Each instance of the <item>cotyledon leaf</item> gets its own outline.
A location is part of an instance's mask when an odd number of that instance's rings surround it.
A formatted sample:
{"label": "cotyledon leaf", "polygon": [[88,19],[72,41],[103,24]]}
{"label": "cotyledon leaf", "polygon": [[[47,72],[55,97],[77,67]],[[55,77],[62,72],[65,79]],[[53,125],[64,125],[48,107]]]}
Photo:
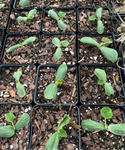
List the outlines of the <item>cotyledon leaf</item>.
{"label": "cotyledon leaf", "polygon": [[97,31],[100,35],[101,34],[105,31],[104,30],[103,24],[101,20],[98,20],[97,23]]}
{"label": "cotyledon leaf", "polygon": [[103,9],[101,7],[97,9],[96,12],[96,16],[101,19],[102,15],[102,11]]}
{"label": "cotyledon leaf", "polygon": [[19,82],[17,82],[16,85],[17,91],[17,95],[18,93],[19,97],[24,97],[26,93],[25,94],[25,90],[24,85],[23,85]]}
{"label": "cotyledon leaf", "polygon": [[59,17],[53,9],[50,9],[48,12],[48,13],[53,19],[58,20],[59,18]]}
{"label": "cotyledon leaf", "polygon": [[23,45],[27,45],[27,44],[31,43],[36,40],[36,37],[31,37],[27,39],[23,42]]}
{"label": "cotyledon leaf", "polygon": [[23,23],[27,20],[27,17],[18,16],[20,17],[17,18],[18,22]]}
{"label": "cotyledon leaf", "polygon": [[9,48],[6,52],[11,52],[17,49],[22,45],[19,44],[17,44]]}
{"label": "cotyledon leaf", "polygon": [[37,13],[37,10],[35,9],[33,9],[29,11],[28,16],[28,17],[33,16]]}
{"label": "cotyledon leaf", "polygon": [[109,95],[114,94],[114,91],[112,87],[109,83],[106,82],[105,85],[105,91],[108,96],[111,96]]}
{"label": "cotyledon leaf", "polygon": [[61,46],[61,44],[60,40],[56,37],[55,36],[52,40],[53,44],[57,46]]}
{"label": "cotyledon leaf", "polygon": [[95,75],[105,83],[106,81],[106,74],[104,70],[97,68],[95,70]]}
{"label": "cotyledon leaf", "polygon": [[88,44],[93,45],[99,47],[99,43],[95,41],[95,40],[90,37],[83,37],[80,39],[80,43],[81,42],[85,44]]}
{"label": "cotyledon leaf", "polygon": [[56,61],[60,59],[62,54],[62,49],[61,48],[57,48],[55,53],[54,56],[54,60]]}
{"label": "cotyledon leaf", "polygon": [[68,115],[65,115],[58,125],[58,130],[59,130],[64,126],[68,124],[69,124],[70,119]]}
{"label": "cotyledon leaf", "polygon": [[60,30],[64,30],[68,27],[67,26],[62,20],[58,20],[57,22],[60,29]]}
{"label": "cotyledon leaf", "polygon": [[18,70],[18,71],[14,73],[13,77],[14,77],[16,82],[18,82],[22,74],[22,72]]}
{"label": "cotyledon leaf", "polygon": [[14,118],[14,117],[13,113],[6,113],[6,115],[5,119],[9,122],[13,122]]}
{"label": "cotyledon leaf", "polygon": [[19,5],[23,7],[23,8],[28,4],[29,0],[20,0]]}
{"label": "cotyledon leaf", "polygon": [[0,129],[0,137],[4,137],[7,138],[8,136],[8,138],[13,136],[15,134],[15,130],[14,129],[11,125],[6,125],[8,126],[1,126]]}

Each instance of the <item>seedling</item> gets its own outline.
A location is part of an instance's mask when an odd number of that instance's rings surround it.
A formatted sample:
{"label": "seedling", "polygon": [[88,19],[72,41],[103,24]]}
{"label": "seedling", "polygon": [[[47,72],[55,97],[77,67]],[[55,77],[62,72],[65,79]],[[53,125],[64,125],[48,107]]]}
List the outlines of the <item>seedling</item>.
{"label": "seedling", "polygon": [[55,83],[51,83],[51,84],[47,86],[44,92],[44,97],[47,99],[54,99],[52,98],[56,97],[58,85],[63,83],[63,81],[62,81],[66,74],[68,69],[66,64],[61,64],[63,65],[60,65],[57,71],[56,78],[55,79]]}
{"label": "seedling", "polygon": [[0,9],[4,7],[6,5],[4,4],[0,4]]}
{"label": "seedling", "polygon": [[112,124],[108,126],[106,122],[106,119],[111,119],[113,115],[112,110],[108,107],[103,107],[100,112],[102,116],[103,118],[104,116],[105,121],[105,125],[102,124],[95,121],[89,119],[83,120],[81,124],[83,129],[89,131],[101,130],[105,130],[109,131],[114,134],[117,135],[125,136],[125,123],[121,124]]}
{"label": "seedling", "polygon": [[9,48],[6,52],[11,52],[19,48],[20,47],[22,47],[22,50],[24,45],[29,45],[27,44],[31,43],[36,40],[36,37],[31,37],[27,39],[23,42],[19,44],[17,44]]}
{"label": "seedling", "polygon": [[97,20],[97,31],[100,35],[101,34],[105,31],[104,30],[103,24],[101,20],[102,14],[102,8],[101,7],[96,10],[96,15],[91,15],[89,18],[89,20]]}
{"label": "seedling", "polygon": [[21,84],[19,80],[22,74],[22,72],[20,71],[16,71],[18,72],[15,72],[13,76],[15,79],[16,83],[17,93],[19,96],[20,97],[24,97],[26,93],[25,94],[25,89],[23,85]]}
{"label": "seedling", "polygon": [[[52,9],[51,8],[48,12],[49,16],[50,16],[57,21],[58,25],[60,29],[61,30],[65,30],[67,27],[61,19],[60,21],[60,18],[65,16],[67,14],[64,12],[60,11],[57,16],[56,12]],[[59,15],[59,16],[58,17],[58,15]]]}
{"label": "seedling", "polygon": [[69,122],[70,120],[68,115],[64,116],[63,118],[58,125],[58,130],[53,134],[51,136],[48,141],[46,145],[46,150],[57,150],[59,142],[59,138],[62,137],[67,137],[67,133],[66,132],[63,128],[65,125],[69,124]]}
{"label": "seedling", "polygon": [[33,10],[30,10],[28,14],[26,12],[26,15],[25,13],[26,17],[22,17],[20,16],[17,18],[18,22],[23,23],[27,20],[29,20],[29,21],[33,19],[35,14],[37,13],[37,10],[35,9],[31,9]]}
{"label": "seedling", "polygon": [[[60,42],[60,40],[56,37],[54,38],[53,38],[52,42],[54,42],[52,43],[58,47],[59,48],[57,48],[55,53],[54,56],[54,60],[56,61],[60,59],[62,54],[62,51],[61,46],[64,46],[65,47],[69,45],[69,42],[64,40],[65,41]],[[61,43],[62,43],[62,44],[61,45]]]}
{"label": "seedling", "polygon": [[11,125],[3,126],[0,127],[0,137],[4,137],[7,138],[11,137],[15,134],[15,130],[19,130],[26,126],[29,122],[30,120],[30,116],[26,113],[24,113],[14,126],[13,119],[14,121],[14,117],[13,113],[6,113],[5,119],[7,119],[5,120],[12,123],[12,127]]}
{"label": "seedling", "polygon": [[95,69],[95,73],[98,78],[99,78],[98,83],[100,85],[104,85],[106,94],[109,96],[112,94],[114,94],[114,91],[111,85],[107,82],[106,81],[106,74],[104,70],[100,69]]}
{"label": "seedling", "polygon": [[19,5],[23,7],[23,8],[26,7],[26,6],[30,0],[20,0]]}
{"label": "seedling", "polygon": [[98,48],[107,59],[108,60],[112,62],[113,62],[117,61],[118,57],[118,54],[116,50],[114,49],[102,46],[102,45],[107,44],[109,44],[113,42],[111,41],[107,38],[104,37],[103,40],[105,42],[100,44],[90,37],[84,37],[80,39],[80,43],[81,42],[85,44],[88,44],[93,45],[98,47]]}

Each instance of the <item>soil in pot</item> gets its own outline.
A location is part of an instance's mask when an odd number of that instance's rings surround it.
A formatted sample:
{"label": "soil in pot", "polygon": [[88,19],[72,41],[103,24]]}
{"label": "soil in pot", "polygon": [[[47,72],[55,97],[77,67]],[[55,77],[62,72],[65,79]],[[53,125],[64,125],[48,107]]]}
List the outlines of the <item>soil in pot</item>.
{"label": "soil in pot", "polygon": [[76,30],[76,14],[75,9],[54,9],[54,10],[58,15],[58,12],[62,11],[66,13],[66,15],[64,17],[60,18],[67,26],[66,30],[60,30],[59,28],[56,20],[49,16],[48,15],[48,11],[50,11],[46,9],[43,17],[44,17],[42,30],[44,34],[45,33],[58,33],[71,32],[75,32]]}
{"label": "soil in pot", "polygon": [[[119,71],[118,67],[94,67],[84,66],[80,66],[80,75],[81,93],[81,102],[85,104],[106,104],[123,105],[124,103],[123,98],[120,96],[119,91],[121,91],[121,82],[120,77]],[[114,95],[109,95],[111,96],[106,95],[104,85],[99,85],[97,84],[99,79],[98,78],[95,74],[94,72],[96,68],[98,68],[102,69],[106,72],[106,76],[107,80],[106,82],[110,83],[114,90]],[[123,93],[121,92],[122,94],[123,96]]]}
{"label": "soil in pot", "polygon": [[[75,34],[71,34],[73,35],[44,35],[42,36],[41,45],[41,49],[39,51],[39,63],[42,64],[60,64],[64,62],[67,64],[75,64],[76,62],[76,58],[75,45],[76,43],[75,38],[76,38]],[[62,55],[60,59],[56,61],[54,59],[54,55],[56,51],[57,47],[58,46],[56,46],[52,43],[52,39],[55,37],[56,37],[61,41],[65,40],[69,42],[70,43],[67,47],[61,46],[62,51]]]}
{"label": "soil in pot", "polygon": [[46,99],[44,96],[44,91],[48,85],[54,82],[55,82],[56,72],[57,74],[57,68],[53,67],[40,67],[38,76],[37,85],[36,102],[39,103],[49,103],[53,104],[57,103],[70,104],[75,104],[77,101],[77,77],[76,68],[74,67],[68,67],[68,70],[66,75],[64,79],[63,80],[63,84],[59,85],[58,87],[57,96],[54,98],[50,100]]}
{"label": "soil in pot", "polygon": [[[23,128],[20,130],[16,130],[15,135],[10,138],[4,138],[0,137],[0,149],[5,150],[10,150],[8,149],[12,150],[11,149],[17,150],[21,149],[26,150],[28,146],[29,136],[29,124],[27,125]],[[23,113],[28,113],[30,116],[31,112],[31,106],[29,105],[13,105],[9,104],[7,105],[0,105],[0,126],[11,125],[12,125],[11,123],[5,120],[5,114],[9,112],[9,113],[13,113],[15,117],[13,122],[14,122],[15,125],[16,123],[20,118],[22,114],[23,116]]]}
{"label": "soil in pot", "polygon": [[[80,63],[92,64],[93,63],[101,64],[104,63],[104,64],[109,63],[113,63],[109,61],[108,61],[98,48],[95,46],[93,46],[89,44],[84,44],[79,41],[77,42],[79,42],[79,52],[78,56]],[[93,34],[94,35],[90,34],[92,35],[87,34],[89,35],[85,34],[87,35],[83,34],[80,34],[78,37],[78,39],[79,40],[83,37],[90,37],[92,38],[99,43],[99,44],[104,43],[103,38],[105,37],[109,39],[111,42],[112,40],[112,43],[104,45],[105,46],[110,48],[114,48],[113,38],[112,35],[99,35],[95,34],[97,35]]]}
{"label": "soil in pot", "polygon": [[[80,127],[76,124],[78,124],[78,109],[77,111],[76,107],[64,107],[60,108],[54,107],[42,107],[38,106],[34,108],[32,119],[33,123],[32,128],[32,135],[31,150],[45,150],[45,146],[48,140],[53,133],[57,131],[57,127],[60,120],[62,120],[65,115],[69,115],[69,116],[74,123],[75,125],[75,127]],[[59,150],[78,150],[79,145],[78,147],[79,136],[78,129],[75,128],[70,124],[63,128],[66,132],[68,136],[67,138],[60,138],[58,149]]]}
{"label": "soil in pot", "polygon": [[[81,149],[84,150],[84,149],[89,150],[110,150],[108,149],[117,150],[124,150],[125,144],[124,140],[125,140],[124,136],[120,136],[112,134],[111,132],[105,131],[86,131],[82,129],[81,132]],[[103,124],[104,126],[104,118],[101,116],[100,111],[101,108],[97,107],[81,107],[80,112],[80,121],[84,120],[85,119],[90,119],[98,122]],[[119,124],[124,123],[123,116],[123,112],[120,108],[116,107],[111,107],[111,108],[113,112],[113,118],[111,119],[107,119],[107,125],[112,124]]]}
{"label": "soil in pot", "polygon": [[[0,71],[0,102],[6,102],[23,103],[30,103],[33,98],[33,95],[35,87],[34,82],[35,82],[36,72],[36,67],[34,66],[20,66],[16,67],[2,67],[1,66]],[[25,93],[26,93],[24,97],[23,98],[19,97],[19,95],[17,93],[16,83],[14,78],[13,77],[14,73],[18,71],[19,69],[22,73],[22,74],[19,81],[20,81],[20,83],[24,85],[25,89]]]}
{"label": "soil in pot", "polygon": [[[2,59],[2,63],[5,64],[32,64],[37,62],[37,57],[39,45],[39,37],[36,35],[32,35],[26,36],[22,35],[18,36],[13,35],[11,36],[7,36],[5,46],[3,50]],[[36,37],[36,39],[33,43],[29,43],[28,45],[23,46],[23,49],[22,48],[22,47],[21,47],[17,49],[12,52],[6,52],[10,47],[21,43],[27,39],[31,37]]]}
{"label": "soil in pot", "polygon": [[[95,15],[96,11],[96,9],[85,9],[81,8],[79,9],[78,10],[78,20],[79,30],[83,32],[97,32],[97,20],[93,21],[90,21],[89,18],[91,15]],[[111,23],[110,15],[108,10],[103,9],[101,21],[103,22],[104,30],[104,32],[112,32],[112,28]]]}
{"label": "soil in pot", "polygon": [[20,11],[15,10],[10,14],[12,15],[13,13],[13,19],[10,15],[11,18],[10,23],[8,28],[8,32],[11,33],[36,33],[40,32],[41,28],[41,19],[42,13],[41,9],[37,9],[37,13],[35,14],[33,19],[28,21],[27,19],[24,23],[19,23],[17,19],[19,16],[24,17],[26,17],[26,15],[24,14],[29,13],[30,9],[29,11],[27,10],[28,11],[24,10]]}

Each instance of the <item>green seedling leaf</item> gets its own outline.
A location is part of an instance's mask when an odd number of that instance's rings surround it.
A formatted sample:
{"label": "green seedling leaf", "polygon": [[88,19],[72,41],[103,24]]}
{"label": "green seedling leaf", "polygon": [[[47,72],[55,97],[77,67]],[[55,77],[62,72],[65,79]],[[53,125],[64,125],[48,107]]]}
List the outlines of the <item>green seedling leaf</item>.
{"label": "green seedling leaf", "polygon": [[104,70],[96,68],[95,70],[95,74],[99,79],[98,84],[101,85],[105,84],[106,80],[106,74]]}
{"label": "green seedling leaf", "polygon": [[125,136],[125,123],[123,124],[119,124],[109,125],[107,130],[116,135],[118,135]]}
{"label": "green seedling leaf", "polygon": [[23,8],[28,4],[29,0],[20,0],[19,5],[23,7]]}
{"label": "green seedling leaf", "polygon": [[112,93],[114,96],[114,91],[112,87],[109,83],[106,82],[105,85],[105,91],[108,96],[110,96]]}
{"label": "green seedling leaf", "polygon": [[18,130],[22,129],[24,127],[29,123],[30,119],[30,117],[28,113],[24,113],[15,125],[15,129]]}
{"label": "green seedling leaf", "polygon": [[4,4],[0,4],[0,9],[6,5]]}
{"label": "green seedling leaf", "polygon": [[9,48],[6,52],[11,52],[17,49],[22,45],[18,44],[16,45],[15,45]]}
{"label": "green seedling leaf", "polygon": [[105,31],[104,30],[103,24],[101,20],[98,20],[97,23],[97,31],[100,35],[101,34]]}
{"label": "green seedling leaf", "polygon": [[85,130],[90,131],[101,130],[105,130],[105,126],[102,124],[92,120],[88,119],[84,120],[83,120],[81,124],[82,128]]}
{"label": "green seedling leaf", "polygon": [[98,43],[93,39],[90,37],[83,37],[80,39],[80,43],[81,42],[85,44],[88,44],[93,45],[99,47],[99,43]]}
{"label": "green seedling leaf", "polygon": [[56,61],[60,59],[62,54],[62,52],[61,48],[57,48],[55,53],[54,56],[54,60]]}
{"label": "green seedling leaf", "polygon": [[57,132],[56,132],[53,134],[52,135],[47,142],[46,146],[46,150],[57,150],[57,149],[59,142],[59,137]]}
{"label": "green seedling leaf", "polygon": [[59,25],[60,30],[65,30],[67,27],[62,20],[58,20],[57,23],[58,21],[58,27]]}
{"label": "green seedling leaf", "polygon": [[15,134],[15,131],[13,127],[9,125],[5,126],[1,126],[0,129],[0,137],[10,138],[11,137]]}
{"label": "green seedling leaf", "polygon": [[68,68],[66,64],[61,64],[58,69],[57,72],[55,80],[55,82],[58,80],[63,80],[63,79],[65,76],[67,72]]}
{"label": "green seedling leaf", "polygon": [[66,13],[61,11],[57,14],[61,17],[63,17],[67,14]]}
{"label": "green seedling leaf", "polygon": [[64,40],[63,42],[62,40],[62,45],[65,47],[69,45],[69,42]]}
{"label": "green seedling leaf", "polygon": [[20,71],[18,71],[14,73],[13,77],[14,77],[16,82],[19,82],[20,76],[21,78],[22,72]]}
{"label": "green seedling leaf", "polygon": [[99,79],[98,81],[98,85],[104,85],[105,82],[103,81],[105,80]]}
{"label": "green seedling leaf", "polygon": [[[37,10],[35,9],[33,9],[29,11],[28,16],[28,17],[33,16],[37,13]],[[31,17],[31,19],[32,19],[32,18]]]}
{"label": "green seedling leaf", "polygon": [[58,84],[62,84],[63,83],[61,79],[60,81],[59,79],[55,82]]}
{"label": "green seedling leaf", "polygon": [[44,97],[47,99],[54,99],[52,98],[56,97],[57,91],[57,86],[59,86],[55,83],[51,83],[51,84],[47,86],[44,92]]}
{"label": "green seedling leaf", "polygon": [[96,19],[96,15],[91,15],[89,18],[89,20],[95,20]]}
{"label": "green seedling leaf", "polygon": [[23,85],[19,82],[17,82],[16,85],[17,90],[17,94],[22,98],[24,97],[26,93],[25,94],[25,89]]}
{"label": "green seedling leaf", "polygon": [[61,44],[60,40],[56,37],[52,39],[53,44],[57,46],[61,46]]}
{"label": "green seedling leaf", "polygon": [[107,38],[104,37],[103,40],[105,44],[108,44],[113,42]]}
{"label": "green seedling leaf", "polygon": [[68,124],[69,124],[70,119],[68,115],[65,115],[58,125],[58,130],[62,129],[62,127]]}
{"label": "green seedling leaf", "polygon": [[59,20],[59,18],[55,11],[52,9],[51,8],[48,12],[49,16],[51,16],[53,19],[58,20]]}
{"label": "green seedling leaf", "polygon": [[23,23],[27,20],[27,17],[22,17],[20,16],[17,18],[18,22]]}
{"label": "green seedling leaf", "polygon": [[97,18],[100,18],[101,20],[102,15],[102,11],[103,9],[101,7],[96,10],[96,14]]}
{"label": "green seedling leaf", "polygon": [[23,42],[23,45],[28,45],[30,43],[34,42],[36,39],[36,37],[31,37],[27,39]]}
{"label": "green seedling leaf", "polygon": [[117,51],[111,48],[105,47],[101,47],[99,48],[103,54],[109,61],[113,62],[117,61],[118,57],[118,55]]}
{"label": "green seedling leaf", "polygon": [[14,117],[13,113],[6,113],[6,115],[5,119],[9,122],[13,122],[14,118]]}
{"label": "green seedling leaf", "polygon": [[57,131],[59,137],[67,137],[67,134],[65,130],[61,129],[59,131],[58,129],[58,133]]}
{"label": "green seedling leaf", "polygon": [[100,112],[102,116],[103,117],[107,119],[111,119],[113,115],[112,110],[108,107],[103,107],[100,111]]}

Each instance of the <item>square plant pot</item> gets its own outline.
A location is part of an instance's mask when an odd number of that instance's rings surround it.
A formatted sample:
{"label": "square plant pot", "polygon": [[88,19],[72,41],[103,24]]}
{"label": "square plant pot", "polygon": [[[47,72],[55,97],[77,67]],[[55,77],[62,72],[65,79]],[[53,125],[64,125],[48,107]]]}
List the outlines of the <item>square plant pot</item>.
{"label": "square plant pot", "polygon": [[[81,139],[81,143],[80,141],[81,147],[81,149],[91,150],[92,149],[98,149],[102,150],[111,149],[120,149],[120,150],[124,149],[125,145],[124,140],[124,136],[116,135],[106,130],[96,131],[88,131],[81,129],[80,131]],[[105,105],[100,107],[101,106],[94,106],[90,105],[88,106],[81,106],[80,109],[80,126],[82,122],[82,121],[88,119],[90,119],[97,122],[102,124],[105,125],[104,120],[105,119],[101,116],[100,111],[102,107],[110,107],[113,113],[113,117],[110,119],[106,119],[107,123],[107,125],[116,124],[121,124],[125,123],[125,111],[123,107],[109,106]]]}
{"label": "square plant pot", "polygon": [[2,46],[3,46],[4,34],[4,30],[0,28],[0,57],[1,59]]}
{"label": "square plant pot", "polygon": [[[75,34],[70,34],[71,33],[67,34],[44,34],[41,36],[41,40],[39,54],[38,53],[39,60],[38,58],[38,63],[43,64],[60,64],[64,62],[69,65],[72,64],[74,65],[77,61],[76,52],[76,38]],[[54,59],[55,54],[57,50],[58,46],[54,45],[52,41],[54,38],[58,38],[60,40],[61,44],[62,45],[62,41],[66,41],[65,40],[69,42],[69,45],[64,47],[65,46],[62,46],[61,47],[62,52],[61,59],[60,56],[61,55],[58,55],[60,59],[59,59],[57,60]]]}
{"label": "square plant pot", "polygon": [[[31,103],[33,100],[34,91],[35,87],[36,69],[37,68],[33,65],[1,65],[0,68],[0,87],[0,103],[7,103],[11,102],[16,103]],[[15,72],[20,71],[22,72],[21,78],[20,76],[19,81],[24,87],[25,92],[22,93],[22,85],[18,90],[17,85],[18,79],[16,83],[14,76],[13,78],[13,76]],[[24,96],[21,96],[23,95],[24,93]],[[21,95],[20,94],[21,91]],[[19,84],[18,85],[19,87]]]}
{"label": "square plant pot", "polygon": [[[88,65],[90,66],[81,65],[79,68],[80,73],[80,84],[79,82],[80,88],[80,99],[83,105],[84,104],[105,104],[120,105],[124,105],[124,103],[125,101],[123,97],[125,96],[124,88],[122,88],[123,83],[120,70],[119,69],[116,65],[114,66],[109,65],[101,66],[103,65],[97,66],[96,65],[92,66]],[[105,89],[105,85],[107,88],[109,92],[109,87],[107,87],[105,84],[105,83],[101,85],[98,84],[99,80],[99,79],[95,74],[95,68],[96,69],[101,69],[105,71],[106,75],[106,84],[109,83],[112,87],[114,91],[112,94],[107,94]],[[101,73],[96,73],[96,74],[100,74]]]}
{"label": "square plant pot", "polygon": [[8,33],[36,33],[34,34],[40,33],[41,29],[41,23],[42,13],[42,9],[36,8],[37,12],[34,16],[33,19],[29,19],[28,21],[28,19],[23,23],[18,22],[17,18],[20,16],[22,17],[26,17],[26,12],[27,14],[33,9],[26,8],[28,9],[14,9],[11,11],[11,15],[13,16],[10,16],[7,30]]}
{"label": "square plant pot", "polygon": [[65,104],[76,104],[78,100],[78,89],[77,91],[78,86],[77,77],[77,69],[76,67],[72,65],[68,65],[68,69],[66,74],[62,81],[63,83],[57,86],[57,93],[55,97],[50,99],[50,96],[48,99],[48,95],[47,93],[47,98],[45,98],[44,92],[48,85],[52,84],[50,83],[55,83],[56,78],[57,70],[59,67],[59,65],[41,65],[38,67],[37,78],[37,87],[35,92],[34,99],[36,104],[60,104],[58,103]]}
{"label": "square plant pot", "polygon": [[[28,34],[7,34],[5,38],[4,44],[2,52],[2,56],[1,61],[3,64],[35,64],[37,62],[37,58],[39,46],[39,40],[40,35]],[[19,46],[18,48],[11,52],[7,52],[7,50],[11,47],[15,45],[20,44],[29,38],[31,38],[32,37],[36,38],[33,42],[29,43],[28,44],[23,46]]]}
{"label": "square plant pot", "polygon": [[76,32],[76,9],[74,8],[54,8],[54,10],[56,13],[57,14],[61,11],[66,13],[66,15],[65,16],[60,18],[60,20],[62,20],[67,27],[66,30],[60,30],[60,27],[59,29],[57,21],[48,15],[48,10],[49,12],[50,8],[46,8],[43,14],[43,17],[44,19],[42,23],[42,32],[45,33],[71,33]]}
{"label": "square plant pot", "polygon": [[62,128],[66,131],[66,132],[68,136],[64,138],[60,138],[58,148],[58,150],[67,149],[78,150],[79,148],[79,134],[78,115],[78,111],[77,107],[73,106],[65,106],[67,105],[59,106],[43,106],[37,105],[33,108],[32,117],[32,137],[30,148],[31,150],[34,149],[45,149],[46,144],[48,140],[53,133],[57,131],[57,127],[59,123],[63,118],[66,114],[67,115],[70,117],[70,123],[67,125]]}
{"label": "square plant pot", "polygon": [[[14,150],[21,149],[28,149],[29,145],[30,135],[30,127],[31,123],[29,122],[26,126],[19,130],[15,130],[15,134],[11,137],[0,137],[0,149],[4,150],[11,149],[16,149]],[[27,105],[15,104],[9,103],[11,104],[0,104],[0,127],[3,126],[9,125],[13,126],[12,125],[10,122],[6,121],[5,116],[8,113],[13,113],[14,117],[13,123],[15,126],[17,122],[25,112],[26,113],[29,115],[29,119],[30,118],[32,106],[31,105]],[[9,135],[9,132],[8,133]]]}

